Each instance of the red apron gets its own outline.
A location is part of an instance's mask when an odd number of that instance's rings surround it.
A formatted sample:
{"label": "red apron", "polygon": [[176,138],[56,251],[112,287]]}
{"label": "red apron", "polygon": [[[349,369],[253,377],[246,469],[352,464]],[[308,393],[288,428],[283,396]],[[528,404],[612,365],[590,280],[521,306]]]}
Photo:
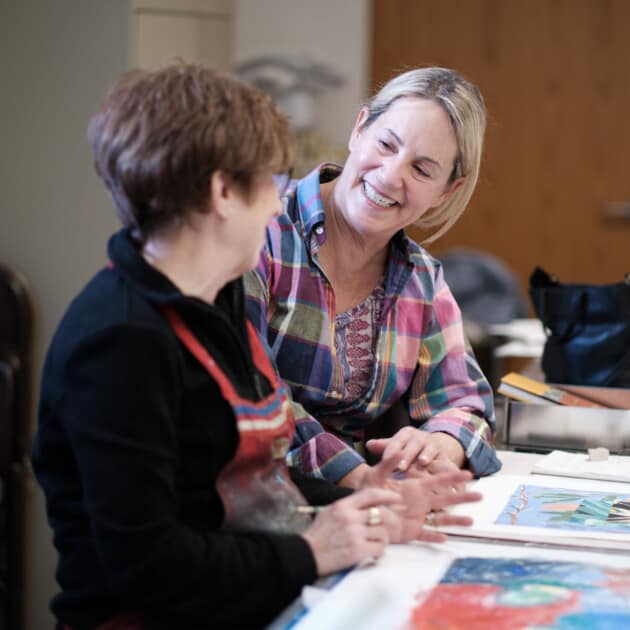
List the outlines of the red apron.
{"label": "red apron", "polygon": [[[219,386],[223,396],[233,409],[239,434],[239,444],[234,457],[221,472],[217,481],[217,488],[225,509],[224,527],[234,529],[300,533],[311,521],[310,516],[295,512],[295,507],[306,504],[305,499],[289,477],[285,459],[293,434],[294,421],[285,387],[278,378],[252,324],[247,322],[248,337],[255,365],[271,384],[272,392],[260,401],[250,401],[239,396],[227,377],[172,307],[163,307],[163,314],[179,339],[204,367]],[[131,611],[113,617],[95,630],[151,630],[142,614]],[[71,630],[71,626],[63,625],[64,630]]]}
{"label": "red apron", "polygon": [[239,434],[239,444],[234,457],[221,472],[217,481],[217,488],[225,509],[224,526],[233,529],[261,530],[294,533],[302,531],[311,521],[308,515],[297,513],[295,507],[307,504],[301,493],[289,478],[285,458],[293,436],[295,422],[284,385],[280,381],[265,351],[251,322],[247,322],[248,339],[255,366],[268,380],[272,388],[271,393],[259,401],[251,401],[239,396],[231,382],[174,309],[167,306],[162,309],[164,316],[180,340],[202,365],[219,387],[224,398],[233,409]]}

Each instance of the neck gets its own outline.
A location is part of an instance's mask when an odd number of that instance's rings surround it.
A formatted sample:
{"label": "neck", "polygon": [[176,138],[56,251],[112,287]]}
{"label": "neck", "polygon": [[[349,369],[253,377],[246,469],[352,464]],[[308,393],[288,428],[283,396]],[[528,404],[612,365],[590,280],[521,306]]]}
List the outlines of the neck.
{"label": "neck", "polygon": [[221,263],[219,249],[212,246],[208,239],[190,225],[185,224],[176,229],[149,238],[143,246],[142,254],[146,261],[165,275],[186,295],[197,297],[209,303],[213,303],[218,293],[224,285],[232,279],[225,270],[225,265]]}

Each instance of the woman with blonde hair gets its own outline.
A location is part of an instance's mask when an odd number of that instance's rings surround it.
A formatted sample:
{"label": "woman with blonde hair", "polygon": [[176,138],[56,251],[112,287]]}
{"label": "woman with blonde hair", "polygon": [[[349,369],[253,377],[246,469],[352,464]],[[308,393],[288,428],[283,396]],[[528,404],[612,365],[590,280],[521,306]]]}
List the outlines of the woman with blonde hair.
{"label": "woman with blonde hair", "polygon": [[[406,235],[404,229],[415,224],[427,232],[426,243],[435,240],[457,221],[470,199],[478,179],[486,121],[485,105],[477,87],[451,69],[433,67],[412,70],[390,80],[359,113],[349,141],[349,156],[343,168],[325,163],[298,182],[285,200],[285,212],[272,220],[257,268],[245,277],[249,313],[270,348],[280,375],[290,385],[298,431],[289,455],[290,464],[305,473],[353,488],[368,486],[379,468],[367,464],[359,449],[363,443],[372,454],[398,458],[398,476],[417,476],[466,467],[477,476],[490,474],[501,468],[493,444],[494,419],[492,390],[480,369],[465,338],[460,311],[444,279],[440,262]],[[385,438],[368,440],[380,432]],[[390,421],[393,414],[397,416],[394,429]]]}

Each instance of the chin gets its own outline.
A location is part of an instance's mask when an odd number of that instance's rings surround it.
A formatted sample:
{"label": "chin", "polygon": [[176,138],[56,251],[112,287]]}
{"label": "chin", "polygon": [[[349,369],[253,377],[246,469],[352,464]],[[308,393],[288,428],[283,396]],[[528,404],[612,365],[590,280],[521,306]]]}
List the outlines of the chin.
{"label": "chin", "polygon": [[392,220],[392,211],[387,209],[378,209],[366,203],[357,204],[350,210],[349,217],[353,226],[361,231],[382,231],[387,229]]}

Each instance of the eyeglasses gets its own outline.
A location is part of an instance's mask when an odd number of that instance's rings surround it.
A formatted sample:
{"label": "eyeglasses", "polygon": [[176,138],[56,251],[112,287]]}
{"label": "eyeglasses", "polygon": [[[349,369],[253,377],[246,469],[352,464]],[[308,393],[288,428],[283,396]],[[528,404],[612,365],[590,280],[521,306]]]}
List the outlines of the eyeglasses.
{"label": "eyeglasses", "polygon": [[281,198],[287,195],[290,189],[292,178],[293,170],[291,167],[286,173],[278,174],[274,174],[272,177],[279,197]]}

